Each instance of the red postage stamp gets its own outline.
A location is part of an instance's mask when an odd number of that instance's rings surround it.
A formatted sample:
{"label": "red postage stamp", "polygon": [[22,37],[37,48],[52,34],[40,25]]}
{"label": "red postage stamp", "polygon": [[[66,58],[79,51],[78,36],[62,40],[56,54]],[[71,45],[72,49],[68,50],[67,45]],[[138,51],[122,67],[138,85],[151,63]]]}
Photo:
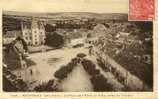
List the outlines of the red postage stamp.
{"label": "red postage stamp", "polygon": [[156,0],[129,0],[129,12],[128,16],[129,20],[153,20],[155,16],[155,3],[154,5],[155,1]]}

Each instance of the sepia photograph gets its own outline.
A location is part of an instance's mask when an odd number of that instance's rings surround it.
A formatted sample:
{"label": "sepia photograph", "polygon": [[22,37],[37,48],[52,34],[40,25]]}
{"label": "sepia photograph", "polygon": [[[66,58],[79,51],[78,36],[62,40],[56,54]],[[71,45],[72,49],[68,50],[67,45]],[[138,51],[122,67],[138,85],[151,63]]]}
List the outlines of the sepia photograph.
{"label": "sepia photograph", "polygon": [[153,92],[154,83],[153,76],[153,21],[128,21],[128,13],[123,13],[77,12],[54,12],[50,13],[46,12],[29,12],[7,11],[2,11],[2,79],[2,87],[4,92]]}

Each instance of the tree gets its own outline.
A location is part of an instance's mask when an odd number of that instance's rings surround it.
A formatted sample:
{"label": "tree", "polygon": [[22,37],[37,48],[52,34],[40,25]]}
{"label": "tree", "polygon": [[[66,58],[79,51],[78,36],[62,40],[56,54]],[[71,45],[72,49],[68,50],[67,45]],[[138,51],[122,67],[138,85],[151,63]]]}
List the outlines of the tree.
{"label": "tree", "polygon": [[56,33],[48,34],[46,36],[46,45],[54,47],[62,47],[64,43],[64,39],[63,36],[55,32]]}

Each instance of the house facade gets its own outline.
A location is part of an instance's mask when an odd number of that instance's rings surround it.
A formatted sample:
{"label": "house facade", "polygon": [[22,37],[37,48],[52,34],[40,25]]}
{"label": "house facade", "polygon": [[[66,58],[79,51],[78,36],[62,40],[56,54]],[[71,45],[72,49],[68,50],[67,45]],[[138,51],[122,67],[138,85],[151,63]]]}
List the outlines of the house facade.
{"label": "house facade", "polygon": [[27,43],[29,45],[37,46],[38,45],[43,45],[45,42],[45,36],[46,38],[45,34],[44,21],[41,21],[33,19],[31,22],[27,21],[22,21],[21,23],[22,35],[24,39]]}

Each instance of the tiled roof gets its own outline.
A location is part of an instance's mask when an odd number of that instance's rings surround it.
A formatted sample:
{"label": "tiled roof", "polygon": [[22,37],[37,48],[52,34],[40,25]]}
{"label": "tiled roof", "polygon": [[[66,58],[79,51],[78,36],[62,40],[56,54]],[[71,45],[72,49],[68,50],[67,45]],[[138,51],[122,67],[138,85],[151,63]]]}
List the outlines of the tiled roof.
{"label": "tiled roof", "polygon": [[21,31],[13,30],[15,31],[7,31],[5,35],[3,36],[6,37],[15,37],[23,35],[21,33]]}

